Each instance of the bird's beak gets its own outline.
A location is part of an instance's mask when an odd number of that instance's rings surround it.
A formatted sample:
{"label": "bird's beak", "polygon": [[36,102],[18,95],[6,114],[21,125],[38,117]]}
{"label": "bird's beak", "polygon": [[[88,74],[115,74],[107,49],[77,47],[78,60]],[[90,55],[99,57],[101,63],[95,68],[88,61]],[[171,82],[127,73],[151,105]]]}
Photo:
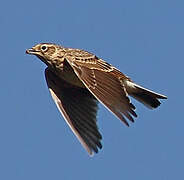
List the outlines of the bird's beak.
{"label": "bird's beak", "polygon": [[32,48],[26,50],[26,54],[34,54],[34,55],[38,53],[39,51],[36,50]]}

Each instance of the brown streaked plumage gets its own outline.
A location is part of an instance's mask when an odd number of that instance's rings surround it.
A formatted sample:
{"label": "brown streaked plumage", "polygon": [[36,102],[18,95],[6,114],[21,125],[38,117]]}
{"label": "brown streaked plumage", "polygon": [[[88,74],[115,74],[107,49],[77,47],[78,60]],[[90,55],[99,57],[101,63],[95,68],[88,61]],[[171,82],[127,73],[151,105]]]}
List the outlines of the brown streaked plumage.
{"label": "brown streaked plumage", "polygon": [[98,148],[102,148],[101,141],[102,137],[99,131],[96,123],[97,105],[98,101],[100,102],[123,122],[128,126],[129,126],[127,119],[134,123],[133,117],[137,117],[135,111],[135,107],[130,101],[128,95],[133,97],[145,105],[150,108],[157,108],[160,104],[159,99],[166,99],[167,97],[144,88],[133,82],[130,78],[126,76],[117,69],[103,60],[88,52],[80,49],[67,48],[51,43],[43,43],[36,45],[30,49],[26,50],[26,53],[35,55],[48,66],[45,71],[45,76],[51,95],[64,118],[69,126],[80,142],[90,155],[94,152],[98,153]]}

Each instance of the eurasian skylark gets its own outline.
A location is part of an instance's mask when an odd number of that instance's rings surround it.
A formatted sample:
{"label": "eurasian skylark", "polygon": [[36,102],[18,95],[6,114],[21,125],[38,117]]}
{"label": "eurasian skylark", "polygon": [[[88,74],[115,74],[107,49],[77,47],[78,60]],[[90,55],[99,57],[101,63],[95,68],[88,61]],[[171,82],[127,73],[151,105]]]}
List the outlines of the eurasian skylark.
{"label": "eurasian skylark", "polygon": [[30,49],[26,50],[27,54],[35,55],[48,66],[45,71],[45,76],[52,97],[61,113],[69,126],[80,142],[90,155],[94,152],[98,153],[98,148],[102,148],[101,141],[102,137],[99,131],[96,123],[97,105],[98,101],[102,103],[105,107],[115,115],[128,126],[129,126],[127,119],[134,123],[133,117],[137,117],[135,111],[135,107],[130,101],[128,95],[133,97],[145,105],[150,108],[156,108],[160,105],[160,101],[157,99],[166,99],[167,97],[144,88],[136,84],[128,77],[122,73],[116,68],[93,54],[83,50],[63,47],[52,43],[42,43],[36,45]]}

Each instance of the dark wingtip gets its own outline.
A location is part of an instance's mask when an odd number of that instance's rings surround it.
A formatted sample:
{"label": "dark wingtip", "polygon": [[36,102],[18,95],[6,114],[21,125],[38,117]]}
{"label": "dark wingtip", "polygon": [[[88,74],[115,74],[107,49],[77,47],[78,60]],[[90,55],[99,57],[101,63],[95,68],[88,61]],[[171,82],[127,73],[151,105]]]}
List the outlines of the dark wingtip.
{"label": "dark wingtip", "polygon": [[124,122],[127,127],[130,127],[129,123],[127,121],[125,122]]}
{"label": "dark wingtip", "polygon": [[130,104],[131,107],[134,111],[136,108],[131,102]]}

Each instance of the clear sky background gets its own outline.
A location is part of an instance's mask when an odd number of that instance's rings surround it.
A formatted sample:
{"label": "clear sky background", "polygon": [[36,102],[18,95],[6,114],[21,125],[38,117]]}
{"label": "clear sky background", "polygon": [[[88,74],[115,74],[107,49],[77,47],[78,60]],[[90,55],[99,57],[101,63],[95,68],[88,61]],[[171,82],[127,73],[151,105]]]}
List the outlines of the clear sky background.
{"label": "clear sky background", "polygon": [[[103,0],[88,1],[84,0],[61,0],[43,1],[33,0],[29,1],[21,0],[14,1],[2,0],[0,7],[0,80],[1,84],[0,103],[0,180],[52,180],[65,180],[76,179],[85,180],[104,179],[127,180],[131,179],[138,180],[163,180],[184,179],[184,121],[183,117],[184,67],[184,1],[180,0],[115,0],[111,1]],[[138,119],[129,129],[101,105],[98,114],[98,124],[103,136],[103,149],[92,158],[88,156],[59,113],[49,93],[44,76],[45,65],[35,57],[26,55],[25,50],[40,42],[54,42],[68,47],[81,48],[92,52],[118,68],[136,82],[158,92],[168,96],[168,100],[162,101],[162,105],[157,110],[150,110],[137,102],[133,101],[137,108]]]}

